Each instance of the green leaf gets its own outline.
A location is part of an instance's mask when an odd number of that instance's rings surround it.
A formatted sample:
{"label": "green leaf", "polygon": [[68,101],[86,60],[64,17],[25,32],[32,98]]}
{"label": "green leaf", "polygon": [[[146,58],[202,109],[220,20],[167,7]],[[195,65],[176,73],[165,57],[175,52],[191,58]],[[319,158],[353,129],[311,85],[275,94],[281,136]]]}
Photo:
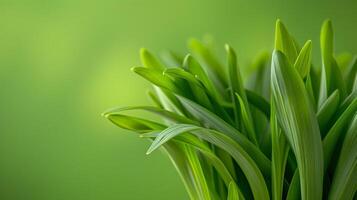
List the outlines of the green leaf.
{"label": "green leaf", "polygon": [[186,96],[190,96],[190,94],[187,94],[187,85],[183,85],[178,83],[174,80],[169,78],[169,77],[164,75],[163,71],[159,70],[150,69],[142,67],[133,67],[131,70],[144,78],[156,86],[158,87],[154,87],[154,88],[157,93],[158,96],[161,103],[167,110],[176,112],[181,114],[185,113],[181,106],[179,101],[177,99],[172,93],[180,94],[181,95]]}
{"label": "green leaf", "polygon": [[179,94],[182,94],[180,90],[181,89],[177,87],[173,81],[173,80],[168,77],[163,75],[163,71],[145,68],[143,67],[133,67],[131,70],[144,78],[153,84],[157,86],[168,90]]}
{"label": "green leaf", "polygon": [[160,116],[164,119],[168,120],[175,123],[182,123],[198,125],[200,124],[197,122],[180,115],[176,114],[176,113],[165,110],[160,108],[149,106],[129,106],[127,107],[120,107],[111,109],[103,113],[104,116],[108,116],[118,114],[124,111],[135,110],[142,110],[150,112],[156,114]]}
{"label": "green leaf", "polygon": [[170,127],[161,132],[156,138],[150,147],[147,153],[150,153],[171,139],[178,135],[182,133],[189,132],[204,140],[213,144],[221,148],[231,155],[235,160],[240,167],[247,178],[251,189],[252,189],[254,198],[257,199],[269,199],[269,194],[264,178],[255,162],[246,152],[242,147],[233,140],[220,132],[191,125],[183,124],[178,124]]}
{"label": "green leaf", "polygon": [[147,93],[147,94],[151,100],[152,102],[153,103],[158,107],[163,109],[164,107],[160,101],[160,99],[158,97],[153,91],[149,90]]}
{"label": "green leaf", "polygon": [[206,73],[198,62],[189,54],[185,57],[185,58],[183,62],[183,68],[188,71],[198,79],[200,80],[205,87],[206,88],[207,88],[211,95],[217,98],[218,98],[219,95],[218,95],[216,90],[213,84],[209,78]]}
{"label": "green leaf", "polygon": [[329,196],[330,199],[352,200],[357,189],[357,113],[356,113],[353,120],[350,125],[345,137],[337,164],[336,171],[335,169],[334,175],[330,189]]}
{"label": "green leaf", "polygon": [[344,79],[346,84],[346,88],[347,92],[352,92],[353,90],[354,83],[356,82],[357,72],[357,56],[355,56],[352,61],[351,63],[345,71],[344,75]]}
{"label": "green leaf", "polygon": [[321,106],[317,113],[317,117],[319,125],[321,132],[321,137],[324,138],[325,136],[327,126],[332,117],[335,113],[337,110],[339,106],[340,100],[339,90],[335,90],[329,97]]}
{"label": "green leaf", "polygon": [[334,90],[338,89],[340,92],[340,96],[344,98],[346,95],[346,87],[344,82],[342,73],[335,59],[333,57],[332,61],[331,70],[331,85],[329,93],[329,96]]}
{"label": "green leaf", "polygon": [[357,74],[356,74],[353,86],[352,91],[353,92],[357,92]]}
{"label": "green leaf", "polygon": [[[188,55],[187,55],[184,60],[183,67],[185,69],[193,75],[199,80],[201,81],[207,94],[209,98],[211,103],[210,106],[212,107],[210,110],[221,116],[224,120],[231,121],[230,117],[222,107],[223,104],[223,106],[227,106],[226,102],[224,101],[222,96],[218,93],[210,80],[204,71],[201,66],[192,56]],[[197,98],[199,98],[201,94],[197,94]],[[208,105],[206,108],[210,108]],[[200,105],[204,105],[203,103]]]}
{"label": "green leaf", "polygon": [[149,131],[156,130],[161,130],[165,128],[165,126],[156,122],[151,121],[140,118],[114,113],[115,114],[106,114],[105,117],[111,121],[113,123],[121,128],[128,130],[134,131],[140,133],[151,132]]}
{"label": "green leaf", "polygon": [[331,20],[325,20],[323,24],[321,30],[320,38],[321,50],[323,65],[327,66],[330,65],[333,57],[334,45],[334,36],[332,24]]}
{"label": "green leaf", "polygon": [[311,84],[312,92],[314,99],[313,97],[315,104],[314,103],[315,108],[315,112],[317,109],[319,99],[321,76],[320,68],[318,69],[317,69],[312,66],[310,70],[309,77]]}
{"label": "green leaf", "polygon": [[337,112],[337,115],[335,116],[339,117],[347,108],[357,97],[357,91],[353,91],[352,93],[343,100]]}
{"label": "green leaf", "polygon": [[[234,181],[233,177],[230,172],[226,167],[226,166],[205,143],[198,138],[190,134],[181,134],[172,139],[175,141],[182,142],[195,148],[202,153],[205,158],[207,158],[208,162],[214,166],[220,176],[223,180],[227,187],[229,187],[229,184]],[[150,132],[152,133],[147,133],[140,135],[143,137],[154,137],[154,138],[158,136],[157,132]],[[244,199],[244,198],[239,190],[239,188],[237,188],[238,192],[242,199]]]}
{"label": "green leaf", "polygon": [[230,85],[231,97],[233,103],[234,109],[233,108],[236,126],[238,129],[240,126],[241,115],[240,110],[241,105],[236,97],[236,93],[242,97],[243,101],[243,107],[247,107],[246,111],[248,116],[249,116],[249,120],[251,120],[250,112],[249,110],[248,103],[243,84],[241,76],[240,71],[237,65],[237,60],[236,55],[233,49],[227,44],[225,46],[227,54],[227,62],[229,74],[229,81]]}
{"label": "green leaf", "polygon": [[252,105],[258,109],[263,113],[264,113],[267,118],[271,117],[270,116],[270,103],[265,100],[265,99],[254,92],[249,90],[246,90],[247,98],[248,102]]}
{"label": "green leaf", "polygon": [[173,112],[174,112],[180,115],[184,115],[184,110],[181,104],[175,95],[170,91],[164,88],[160,88],[156,86],[154,86],[154,92],[155,90],[157,96],[157,100],[159,100],[160,105],[166,110]]}
{"label": "green leaf", "polygon": [[249,139],[256,145],[258,145],[258,143],[254,129],[254,126],[251,119],[247,111],[248,106],[247,108],[244,103],[242,98],[241,97],[238,93],[235,93],[236,96],[239,102],[240,108],[243,124],[247,133]]}
{"label": "green leaf", "polygon": [[200,83],[198,79],[197,79],[190,73],[181,68],[168,68],[163,71],[163,75],[167,75],[172,77],[175,78],[180,78],[185,80],[193,85],[201,88],[202,89],[203,89],[203,85]]}
{"label": "green leaf", "polygon": [[298,50],[292,37],[288,32],[286,28],[279,18],[276,22],[275,37],[275,49],[280,51],[284,53],[291,64],[295,63],[295,61],[298,55]]}
{"label": "green leaf", "polygon": [[285,134],[296,157],[300,176],[302,199],[322,199],[323,173],[323,154],[318,123],[314,113],[307,93],[304,84],[297,71],[290,64],[284,55],[284,54],[276,50],[273,52],[271,77],[272,87],[272,101],[276,109],[276,113],[278,121]]}
{"label": "green leaf", "polygon": [[197,40],[195,39],[191,39],[188,44],[188,46],[193,55],[197,57],[197,59],[203,63],[206,70],[206,71],[211,79],[212,79],[214,84],[218,87],[220,92],[222,93],[227,87],[227,81],[225,75],[224,69],[221,64],[217,61],[215,57],[209,49],[203,44]]}
{"label": "green leaf", "polygon": [[277,200],[283,199],[283,187],[285,170],[288,156],[289,149],[289,145],[284,134],[278,124],[278,122],[276,116],[275,108],[273,106],[270,121],[271,126],[272,144],[272,199]]}
{"label": "green leaf", "polygon": [[311,64],[311,42],[312,41],[308,40],[303,47],[300,52],[295,62],[294,66],[297,70],[302,78],[304,79],[308,74],[310,70]]}
{"label": "green leaf", "polygon": [[310,73],[309,73],[306,78],[305,83],[306,90],[308,94],[310,101],[314,111],[316,111],[317,107],[316,109],[317,103],[315,97],[314,91],[313,88],[313,84],[312,82]]}
{"label": "green leaf", "polygon": [[289,189],[287,195],[286,200],[300,200],[301,198],[300,184],[299,171],[297,170],[295,170],[295,172],[290,183]]}
{"label": "green leaf", "polygon": [[212,105],[207,95],[204,87],[199,80],[195,78],[192,74],[180,68],[169,68],[171,69],[166,69],[163,73],[168,76],[179,79],[186,80],[189,85],[192,91],[194,97],[196,101],[200,103],[203,106],[209,109],[212,109]]}
{"label": "green leaf", "polygon": [[332,156],[335,151],[335,149],[343,131],[343,129],[348,123],[352,118],[357,111],[357,99],[354,99],[351,103],[345,110],[338,119],[329,131],[323,140],[324,156],[325,166],[325,170],[327,170],[327,166],[329,166]]}
{"label": "green leaf", "polygon": [[227,200],[237,200],[241,199],[239,197],[239,191],[237,186],[233,180],[229,185],[228,190],[228,195]]}
{"label": "green leaf", "polygon": [[209,191],[208,185],[205,178],[204,173],[201,166],[198,156],[196,152],[193,148],[189,147],[186,147],[186,151],[185,153],[188,159],[188,161],[192,169],[192,174],[193,178],[195,181],[196,191],[198,191],[199,197],[199,199],[206,200],[210,200],[211,198],[210,189]]}
{"label": "green leaf", "polygon": [[270,165],[270,160],[251,142],[241,133],[223,120],[217,116],[201,106],[183,97],[179,97],[184,107],[199,121],[203,124],[205,128],[211,128],[219,131],[231,138],[244,148],[248,153],[255,161],[263,173],[265,177],[269,177],[271,168]]}
{"label": "green leaf", "polygon": [[232,175],[225,165],[220,159],[220,158],[216,156],[214,152],[204,143],[200,139],[189,134],[183,134],[175,137],[174,140],[176,140],[184,143],[190,145],[200,151],[209,161],[215,168],[225,183],[228,188],[230,182],[234,180]]}
{"label": "green leaf", "polygon": [[180,176],[189,195],[190,199],[199,199],[200,197],[199,192],[197,189],[195,180],[192,179],[193,170],[187,158],[186,152],[187,147],[174,141],[170,141],[165,144],[164,144],[162,149],[166,152]]}
{"label": "green leaf", "polygon": [[319,103],[319,107],[324,102],[331,93],[333,90],[333,85],[332,87],[333,82],[332,77],[334,72],[332,71],[337,71],[337,69],[334,70],[332,69],[337,67],[337,62],[335,65],[334,62],[333,54],[334,48],[334,44],[333,46],[334,39],[334,35],[331,21],[330,20],[326,20],[323,24],[322,29],[321,27],[320,42],[321,46],[322,64],[321,82],[320,86]]}
{"label": "green leaf", "polygon": [[346,71],[347,73],[347,68],[351,66],[351,63],[353,66],[353,58],[352,54],[348,53],[349,52],[346,52],[342,53],[336,56],[336,60],[338,64],[339,67],[340,65],[340,68],[344,75],[345,75]]}
{"label": "green leaf", "polygon": [[[352,58],[350,53],[334,55],[334,36],[331,21],[326,20],[322,26],[320,38],[322,66],[312,64],[312,48],[311,41],[307,41],[302,48],[287,30],[280,20],[276,20],[275,49],[272,56],[263,54],[254,62],[253,66],[243,72],[253,75],[244,83],[238,66],[237,57],[232,47],[225,45],[227,66],[222,65],[208,45],[195,40],[189,41],[189,48],[193,56],[188,55],[184,58],[175,53],[167,53],[162,62],[146,49],[141,49],[140,54],[143,67],[137,67],[132,70],[153,84],[154,91],[148,93],[155,106],[136,106],[115,108],[102,114],[116,125],[124,129],[139,133],[139,136],[153,141],[147,153],[159,148],[167,153],[178,172],[189,194],[189,198],[195,200],[218,199],[285,199],[289,200],[350,199],[356,198],[357,180],[357,57]],[[144,118],[127,115],[130,110],[149,112],[149,117]]]}
{"label": "green leaf", "polygon": [[150,69],[159,70],[163,70],[165,68],[155,56],[150,53],[147,49],[143,48],[140,51],[140,55],[142,63],[144,66]]}

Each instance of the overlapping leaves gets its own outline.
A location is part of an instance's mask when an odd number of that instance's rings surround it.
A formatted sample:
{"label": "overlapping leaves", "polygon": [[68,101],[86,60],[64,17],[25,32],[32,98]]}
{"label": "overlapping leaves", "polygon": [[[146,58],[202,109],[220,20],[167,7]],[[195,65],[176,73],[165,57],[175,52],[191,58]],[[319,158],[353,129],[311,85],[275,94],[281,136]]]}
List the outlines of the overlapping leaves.
{"label": "overlapping leaves", "polygon": [[[245,86],[236,54],[231,46],[226,45],[226,67],[215,56],[209,45],[194,39],[189,42],[190,53],[183,58],[172,53],[164,60],[170,63],[163,62],[145,49],[140,50],[143,67],[133,67],[133,71],[153,84],[153,90],[148,93],[156,106],[138,106],[117,108],[105,112],[104,116],[121,128],[136,132],[142,137],[152,141],[148,154],[161,147],[166,152],[180,175],[191,199],[276,199],[302,199],[307,200],[330,199],[354,199],[357,188],[357,97],[357,57],[350,59],[340,56],[336,58],[333,49],[333,36],[332,23],[328,20],[323,24],[321,32],[321,45],[322,63],[312,66],[312,41],[307,41],[301,48],[279,19],[276,24],[275,47],[271,58],[264,53],[255,64],[255,71],[248,80],[249,85]],[[159,117],[149,119],[128,115],[129,110],[144,110]],[[173,63],[178,66],[172,68]]]}

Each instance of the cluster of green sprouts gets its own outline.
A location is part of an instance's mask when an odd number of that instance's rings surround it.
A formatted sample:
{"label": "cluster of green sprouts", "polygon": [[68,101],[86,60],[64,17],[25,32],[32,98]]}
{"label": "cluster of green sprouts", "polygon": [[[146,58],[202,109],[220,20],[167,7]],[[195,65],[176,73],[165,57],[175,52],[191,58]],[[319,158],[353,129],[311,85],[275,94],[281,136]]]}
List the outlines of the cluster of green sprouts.
{"label": "cluster of green sprouts", "polygon": [[[148,154],[160,147],[170,158],[182,179],[190,198],[194,200],[227,199],[238,199],[275,200],[286,199],[321,200],[319,199],[346,200],[356,198],[357,178],[357,57],[334,55],[332,25],[329,20],[325,21],[321,30],[320,42],[322,63],[314,65],[310,62],[312,42],[308,41],[301,47],[288,32],[284,25],[278,20],[276,24],[275,46],[271,56],[263,55],[255,63],[254,71],[244,84],[234,50],[229,45],[225,45],[226,55],[226,64],[222,65],[205,43],[193,39],[189,43],[190,54],[182,58],[173,54],[163,63],[145,49],[140,50],[143,67],[134,67],[132,70],[153,84],[153,90],[148,93],[155,106],[137,106],[116,108],[104,113],[105,117],[121,128],[133,131],[152,141]],[[159,120],[151,120],[140,117],[136,117],[123,113],[129,110],[141,110],[153,113],[159,116]]]}

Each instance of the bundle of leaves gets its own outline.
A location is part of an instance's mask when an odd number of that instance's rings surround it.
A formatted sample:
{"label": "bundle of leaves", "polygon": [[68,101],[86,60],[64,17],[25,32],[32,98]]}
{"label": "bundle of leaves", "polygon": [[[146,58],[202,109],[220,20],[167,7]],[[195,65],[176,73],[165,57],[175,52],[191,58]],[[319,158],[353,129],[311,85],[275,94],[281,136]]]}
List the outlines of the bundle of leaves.
{"label": "bundle of leaves", "polygon": [[[143,67],[134,67],[132,70],[153,84],[153,90],[148,93],[155,106],[137,106],[116,108],[104,113],[105,117],[119,127],[136,132],[142,137],[153,141],[146,154],[160,148],[168,155],[181,177],[191,199],[255,199],[259,200],[274,199],[302,199],[306,200],[337,199],[345,200],[356,198],[357,178],[357,57],[343,55],[335,56],[333,49],[333,32],[330,20],[323,22],[320,39],[322,63],[313,66],[311,62],[311,41],[308,41],[301,47],[288,32],[284,25],[278,20],[276,24],[275,47],[271,56],[265,54],[259,57],[255,63],[254,71],[244,84],[235,52],[229,45],[225,45],[226,55],[226,66],[222,65],[206,44],[195,40],[189,41],[190,54],[182,58],[173,54],[165,58],[165,62],[161,62],[145,49],[140,50]],[[127,110],[141,110],[150,112],[159,116],[158,120],[147,119],[124,114]]]}

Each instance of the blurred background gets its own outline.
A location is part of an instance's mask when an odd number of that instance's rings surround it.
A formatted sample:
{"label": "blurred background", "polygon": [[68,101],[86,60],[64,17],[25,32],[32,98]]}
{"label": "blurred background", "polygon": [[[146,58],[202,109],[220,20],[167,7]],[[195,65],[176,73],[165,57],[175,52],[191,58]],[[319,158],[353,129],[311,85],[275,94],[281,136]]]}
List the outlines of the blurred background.
{"label": "blurred background", "polygon": [[336,51],[340,53],[347,51],[357,54],[357,1],[349,0],[322,1],[301,0],[297,1],[279,0],[238,0],[234,1],[222,0],[180,0],[176,1],[118,0],[102,0],[98,1],[78,0],[1,0],[0,7],[0,200],[106,200],[123,199],[128,200],[145,199],[180,200],[188,198],[179,178],[167,157],[158,151],[148,156],[144,155],[150,143],[113,125],[99,115],[106,109],[119,105],[145,105],[150,103],[145,94],[150,85],[131,72],[130,67],[140,65],[138,52],[140,47],[145,47],[159,55],[163,50],[171,49],[177,52],[185,53],[187,39],[191,37],[201,38],[207,34],[214,36],[218,54],[224,55],[223,43],[229,43],[236,49],[241,67],[246,69],[252,59],[262,51],[271,51],[273,43],[275,20],[280,17],[300,43],[308,39],[313,39],[314,63],[319,63],[319,33],[321,24],[325,18],[332,18],[336,32]]}

